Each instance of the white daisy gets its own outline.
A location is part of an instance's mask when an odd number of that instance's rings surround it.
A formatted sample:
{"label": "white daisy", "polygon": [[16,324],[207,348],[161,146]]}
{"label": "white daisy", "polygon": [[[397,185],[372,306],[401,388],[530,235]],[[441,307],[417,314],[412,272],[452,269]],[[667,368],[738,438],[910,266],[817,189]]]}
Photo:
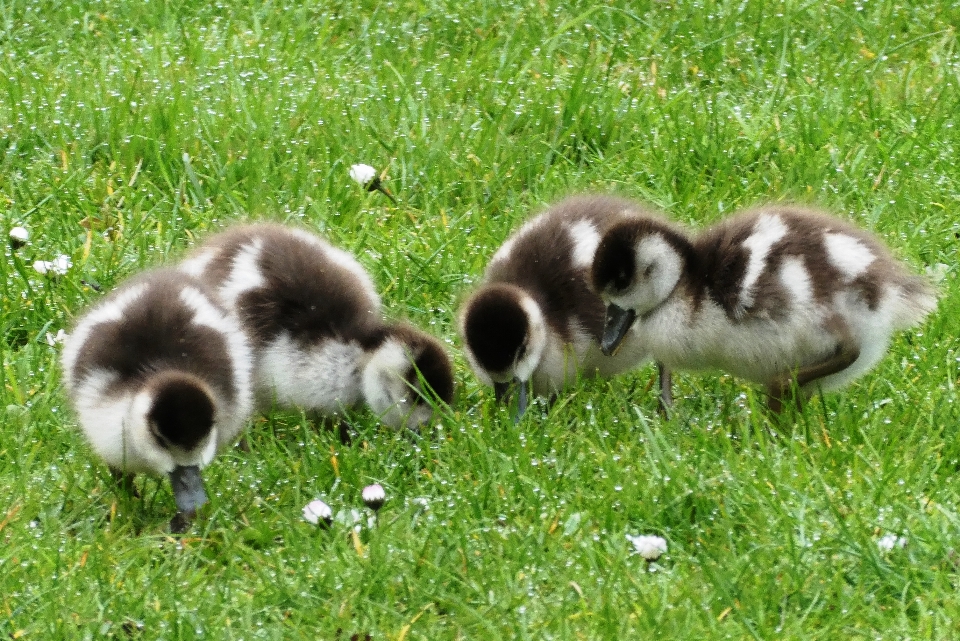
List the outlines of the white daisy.
{"label": "white daisy", "polygon": [[10,230],[9,235],[10,243],[14,249],[18,249],[24,246],[29,239],[29,233],[27,229],[21,226],[17,226]]}
{"label": "white daisy", "polygon": [[372,484],[362,489],[362,498],[366,506],[372,510],[377,511],[381,508],[385,501],[385,492],[383,487],[378,484]]}
{"label": "white daisy", "polygon": [[368,191],[378,191],[386,196],[395,204],[397,201],[389,190],[382,184],[381,179],[374,167],[364,164],[353,164],[349,170],[349,174],[352,179]]}
{"label": "white daisy", "polygon": [[33,263],[33,267],[35,271],[42,275],[59,276],[66,274],[72,267],[72,261],[68,255],[61,255],[52,261],[48,261],[38,260]]}
{"label": "white daisy", "polygon": [[895,548],[904,548],[907,543],[907,539],[905,537],[901,537],[894,534],[888,533],[882,537],[877,541],[877,545],[880,550],[886,552],[891,551]]}
{"label": "white daisy", "polygon": [[373,528],[375,524],[374,518],[372,515],[365,519],[364,515],[361,511],[354,508],[342,510],[335,515],[334,521],[346,528],[351,528],[358,533],[363,529],[364,525],[369,529]]}
{"label": "white daisy", "polygon": [[304,519],[313,524],[317,524],[323,521],[323,524],[328,525],[332,522],[332,510],[326,503],[320,500],[315,500],[307,504],[303,509],[303,515]]}
{"label": "white daisy", "polygon": [[352,179],[363,187],[370,185],[377,177],[377,172],[374,167],[366,164],[353,164],[349,170],[349,174]]}
{"label": "white daisy", "polygon": [[72,261],[68,255],[59,255],[53,262],[53,271],[59,275],[65,274],[68,270],[72,268]]}
{"label": "white daisy", "polygon": [[666,553],[668,548],[666,539],[662,537],[654,535],[641,535],[635,536],[627,534],[626,537],[633,545],[636,553],[640,554],[646,561],[653,561],[659,558],[662,554]]}

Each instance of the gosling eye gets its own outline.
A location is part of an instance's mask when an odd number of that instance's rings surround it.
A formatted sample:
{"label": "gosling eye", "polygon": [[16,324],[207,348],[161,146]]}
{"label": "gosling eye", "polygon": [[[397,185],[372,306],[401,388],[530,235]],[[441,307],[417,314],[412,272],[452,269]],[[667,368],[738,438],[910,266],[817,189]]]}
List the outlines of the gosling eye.
{"label": "gosling eye", "polygon": [[654,269],[654,264],[650,263],[645,269],[643,274],[645,278],[649,278],[651,275]]}

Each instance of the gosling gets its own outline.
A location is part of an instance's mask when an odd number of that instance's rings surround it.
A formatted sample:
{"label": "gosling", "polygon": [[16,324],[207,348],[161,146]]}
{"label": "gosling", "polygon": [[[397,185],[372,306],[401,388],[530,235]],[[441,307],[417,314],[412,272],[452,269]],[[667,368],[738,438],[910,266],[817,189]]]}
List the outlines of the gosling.
{"label": "gosling", "polygon": [[159,269],[130,280],[84,315],[65,341],[62,362],[65,386],[85,435],[94,451],[106,462],[115,478],[130,488],[137,472],[169,477],[178,511],[171,524],[172,531],[183,532],[207,500],[200,471],[211,463],[215,455],[231,444],[247,424],[252,411],[252,351],[238,323],[205,290],[202,284],[171,269]]}
{"label": "gosling", "polygon": [[797,384],[804,399],[817,389],[836,390],[864,374],[883,357],[893,332],[915,326],[937,307],[936,293],[928,282],[913,274],[873,235],[829,215],[799,206],[768,206],[736,215],[695,235],[659,217],[641,214],[620,221],[605,233],[596,252],[591,272],[591,284],[607,305],[602,350],[611,354],[627,336],[640,341],[669,369],[697,370],[720,369],[767,387],[770,409],[780,412],[783,400]]}
{"label": "gosling", "polygon": [[434,398],[449,405],[454,392],[451,361],[437,339],[406,323],[387,323],[382,319],[380,299],[368,274],[353,256],[303,229],[263,223],[239,226],[214,236],[179,266],[182,271],[199,279],[216,291],[222,303],[236,315],[253,342],[255,357],[255,389],[261,409],[275,402],[282,406],[296,406],[325,416],[335,416],[363,402],[387,425],[415,429],[433,418]]}
{"label": "gosling", "polygon": [[615,197],[592,195],[567,198],[529,221],[504,242],[488,264],[481,286],[469,296],[462,308],[459,329],[469,364],[482,383],[493,386],[498,401],[505,399],[512,385],[520,385],[516,421],[522,416],[528,404],[527,387],[531,384],[536,395],[553,395],[581,376],[610,376],[635,368],[647,359],[649,353],[640,342],[628,335],[616,354],[602,354],[601,349],[605,309],[602,299],[590,288],[589,275],[595,250],[602,236],[620,219],[645,215],[645,211],[632,202]]}

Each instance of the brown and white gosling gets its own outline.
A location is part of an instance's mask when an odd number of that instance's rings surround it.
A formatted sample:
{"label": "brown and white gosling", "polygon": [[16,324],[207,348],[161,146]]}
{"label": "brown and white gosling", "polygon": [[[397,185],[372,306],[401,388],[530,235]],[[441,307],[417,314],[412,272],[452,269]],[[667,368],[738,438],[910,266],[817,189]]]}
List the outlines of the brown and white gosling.
{"label": "brown and white gosling", "polygon": [[580,376],[610,376],[636,367],[649,357],[642,344],[629,336],[615,355],[603,355],[600,346],[604,325],[604,303],[589,285],[589,272],[599,240],[613,224],[625,217],[643,215],[644,211],[638,205],[620,198],[595,195],[568,197],[526,223],[504,242],[488,264],[481,286],[468,297],[461,310],[459,328],[468,361],[482,383],[494,386],[497,400],[503,400],[512,384],[519,384],[517,420],[527,407],[527,388],[530,383],[536,395],[550,395],[560,390]]}
{"label": "brown and white gosling", "polygon": [[596,252],[591,273],[592,285],[608,306],[603,351],[612,353],[627,336],[642,343],[666,368],[691,370],[720,369],[768,387],[770,407],[777,412],[795,382],[805,396],[818,389],[835,390],[871,369],[884,355],[893,332],[917,325],[937,306],[935,290],[923,279],[910,273],[874,235],[832,216],[799,206],[777,205],[740,213],[694,235],[661,218],[644,214],[621,220],[604,234]]}
{"label": "brown and white gosling", "polygon": [[437,339],[408,324],[383,322],[379,297],[368,274],[353,256],[303,229],[262,223],[238,226],[212,237],[179,266],[181,270],[202,280],[217,292],[222,303],[234,312],[252,340],[255,354],[255,388],[262,407],[274,401],[283,406],[296,406],[325,415],[335,415],[364,401],[388,426],[415,428],[432,418],[431,394],[449,405],[453,394],[453,374],[449,357]]}
{"label": "brown and white gosling", "polygon": [[247,424],[252,410],[252,351],[236,320],[207,293],[201,283],[174,270],[160,268],[130,280],[82,316],[65,341],[62,362],[65,386],[84,432],[94,451],[106,462],[115,478],[130,486],[135,473],[147,473],[170,478],[178,511],[170,529],[182,532],[207,500],[200,471],[210,464],[216,454],[231,444]]}

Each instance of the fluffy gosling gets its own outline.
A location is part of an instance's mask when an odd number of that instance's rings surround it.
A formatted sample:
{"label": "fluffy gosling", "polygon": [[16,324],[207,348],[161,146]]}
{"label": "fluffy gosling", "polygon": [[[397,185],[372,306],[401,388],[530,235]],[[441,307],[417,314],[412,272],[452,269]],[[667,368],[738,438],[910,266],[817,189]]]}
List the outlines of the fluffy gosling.
{"label": "fluffy gosling", "polygon": [[801,206],[770,206],[738,214],[694,235],[663,219],[643,214],[620,221],[605,233],[597,249],[591,273],[592,285],[608,305],[603,350],[610,353],[628,336],[640,341],[668,368],[695,370],[719,368],[768,387],[770,407],[777,412],[795,382],[806,396],[816,389],[830,390],[839,388],[871,369],[886,352],[892,333],[919,324],[936,306],[936,293],[925,280],[910,273],[875,236],[833,217]]}
{"label": "fluffy gosling", "polygon": [[642,344],[628,336],[616,354],[603,355],[600,348],[604,325],[604,303],[589,285],[589,272],[597,245],[608,229],[625,216],[641,216],[645,211],[629,201],[609,196],[575,196],[562,201],[526,223],[499,248],[486,269],[482,284],[466,301],[460,314],[460,331],[468,361],[482,383],[494,386],[498,401],[505,397],[511,384],[519,384],[517,420],[527,407],[527,385],[532,384],[535,395],[551,395],[581,376],[610,376],[636,367],[649,356]]}
{"label": "fluffy gosling", "polygon": [[449,358],[437,339],[407,324],[386,324],[381,317],[380,299],[368,274],[351,254],[302,229],[272,224],[241,225],[214,236],[180,265],[183,271],[198,278],[215,290],[224,304],[235,313],[252,340],[255,354],[255,385],[262,407],[274,401],[284,406],[296,406],[325,415],[335,415],[364,401],[387,425],[414,429],[432,418],[431,393],[444,403],[452,402],[453,374]]}
{"label": "fluffy gosling", "polygon": [[244,429],[252,410],[252,351],[237,322],[205,290],[202,284],[173,270],[160,269],[133,278],[83,315],[65,341],[62,362],[65,386],[77,414],[82,429],[94,451],[106,462],[115,477],[130,485],[134,474],[147,473],[170,478],[178,511],[170,527],[175,531],[184,531],[200,507],[207,502],[200,471]]}

